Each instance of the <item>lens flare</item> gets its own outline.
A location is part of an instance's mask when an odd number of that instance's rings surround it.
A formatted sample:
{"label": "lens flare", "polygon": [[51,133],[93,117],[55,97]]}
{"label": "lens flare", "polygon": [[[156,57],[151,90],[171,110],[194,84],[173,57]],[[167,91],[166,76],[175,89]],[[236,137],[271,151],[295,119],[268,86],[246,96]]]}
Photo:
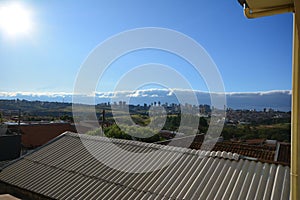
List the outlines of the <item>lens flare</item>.
{"label": "lens flare", "polygon": [[5,34],[9,36],[14,36],[28,34],[31,32],[32,28],[32,24],[31,13],[29,9],[18,3],[10,3],[12,4],[0,5],[0,28],[3,32]]}

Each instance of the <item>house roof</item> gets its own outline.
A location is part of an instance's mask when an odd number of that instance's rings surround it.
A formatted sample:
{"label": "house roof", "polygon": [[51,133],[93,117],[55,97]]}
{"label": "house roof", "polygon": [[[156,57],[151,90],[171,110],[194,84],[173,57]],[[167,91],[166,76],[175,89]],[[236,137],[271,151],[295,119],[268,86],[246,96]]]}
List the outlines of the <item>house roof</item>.
{"label": "house roof", "polygon": [[[25,147],[30,148],[34,148],[42,145],[46,143],[52,139],[58,136],[66,131],[76,131],[75,127],[72,125],[68,123],[48,123],[46,124],[29,124],[21,125],[20,127],[20,131],[22,135],[21,139],[22,141],[22,145]],[[17,125],[13,126],[9,126],[9,129],[15,130],[15,131],[19,129]]]}
{"label": "house roof", "polygon": [[[29,192],[41,195],[48,198],[59,199],[180,199],[271,199],[289,199],[289,181],[290,167],[242,159],[236,154],[221,152],[198,151],[184,148],[115,139],[83,135],[72,133],[65,133],[32,153],[23,157],[5,168],[0,173],[0,182],[15,188],[20,188]],[[110,146],[111,142],[127,152],[132,154],[121,154],[118,148]],[[158,157],[153,156],[148,157],[143,153],[155,152],[159,150]],[[84,146],[97,149],[93,157]],[[154,170],[153,165],[165,163],[164,167]],[[102,162],[94,157],[99,155],[109,163]],[[116,164],[114,168],[108,167],[111,163]],[[145,171],[136,174],[138,168]],[[139,158],[140,152],[145,156]]]}
{"label": "house roof", "polygon": [[261,144],[265,142],[266,140],[267,139],[259,138],[257,139],[249,139],[244,142],[247,144],[253,144],[253,145],[257,144]]}
{"label": "house roof", "polygon": [[[183,147],[190,143],[189,148],[197,150],[203,150],[222,151],[236,153],[243,156],[254,158],[260,160],[264,162],[275,163],[286,165],[290,165],[290,157],[291,153],[290,148],[290,143],[284,143],[280,142],[277,144],[281,144],[279,148],[274,145],[255,145],[246,143],[226,141],[220,142],[215,143],[217,144],[203,144],[204,139],[204,135],[191,135],[193,136],[188,136],[169,140],[160,142],[157,143],[168,145]],[[256,139],[252,141],[262,141],[266,139]],[[193,138],[193,141],[191,142],[190,138]],[[275,158],[277,154],[278,159]]]}
{"label": "house roof", "polygon": [[289,143],[279,142],[277,146],[277,150],[276,161],[285,163],[289,163],[291,162],[290,157],[291,159],[291,144]]}
{"label": "house roof", "polygon": [[[227,151],[237,153],[237,154],[266,161],[267,162],[274,162],[275,148],[263,146],[254,146],[243,144],[236,143],[230,142],[218,142],[220,143],[216,143],[212,150],[219,151]],[[282,164],[289,165],[289,163],[288,163],[284,163]]]}

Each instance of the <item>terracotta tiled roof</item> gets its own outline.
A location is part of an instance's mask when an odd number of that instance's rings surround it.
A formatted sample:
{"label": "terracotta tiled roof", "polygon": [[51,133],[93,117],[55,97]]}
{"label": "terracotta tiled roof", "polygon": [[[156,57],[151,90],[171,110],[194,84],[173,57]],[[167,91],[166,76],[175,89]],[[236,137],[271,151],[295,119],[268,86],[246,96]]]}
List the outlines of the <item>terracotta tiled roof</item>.
{"label": "terracotta tiled roof", "polygon": [[263,139],[259,138],[260,139],[250,139],[245,141],[246,144],[256,145],[263,144],[266,140],[267,139]]}
{"label": "terracotta tiled roof", "polygon": [[[162,142],[161,144],[183,147],[187,147],[197,150],[222,151],[236,153],[243,156],[252,158],[266,162],[273,163],[278,163],[286,165],[290,165],[290,144],[282,143],[282,148],[279,149],[278,157],[277,161],[275,158],[276,152],[276,145],[254,145],[258,142],[264,141],[266,139],[258,139],[253,141],[252,145],[246,143],[225,141],[223,142],[218,142],[215,144],[203,144],[204,139],[204,135],[196,135],[193,141],[187,142],[187,140],[191,140],[190,137],[185,137],[179,138],[174,141]],[[186,144],[190,144],[188,147]]]}
{"label": "terracotta tiled roof", "polygon": [[[245,156],[259,159],[266,160],[274,161],[275,149],[275,147],[261,146],[253,146],[245,144],[230,142],[219,142],[214,145],[215,146],[205,145],[202,148],[203,149],[211,149],[211,147],[213,151],[223,151],[235,153]],[[190,147],[190,148],[195,149],[201,149],[201,148],[202,144],[203,143],[192,143]]]}
{"label": "terracotta tiled roof", "polygon": [[[52,139],[58,136],[66,131],[71,131],[76,132],[76,130],[74,126],[68,123],[48,123],[46,124],[29,124],[21,125],[20,127],[20,131],[22,135],[21,139],[22,143],[23,146],[27,148],[34,148],[42,145],[46,143]],[[17,130],[19,126],[11,126],[8,128]]]}

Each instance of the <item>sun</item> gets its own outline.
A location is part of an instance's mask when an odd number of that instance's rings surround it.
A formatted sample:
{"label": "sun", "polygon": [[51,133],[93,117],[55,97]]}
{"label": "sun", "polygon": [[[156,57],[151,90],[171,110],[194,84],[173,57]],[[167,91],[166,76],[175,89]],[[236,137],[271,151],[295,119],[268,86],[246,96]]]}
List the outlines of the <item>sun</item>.
{"label": "sun", "polygon": [[32,28],[32,23],[31,14],[30,10],[25,7],[21,4],[17,3],[9,3],[11,4],[0,5],[0,28],[3,32],[5,34],[9,36],[13,36],[29,34],[31,32]]}

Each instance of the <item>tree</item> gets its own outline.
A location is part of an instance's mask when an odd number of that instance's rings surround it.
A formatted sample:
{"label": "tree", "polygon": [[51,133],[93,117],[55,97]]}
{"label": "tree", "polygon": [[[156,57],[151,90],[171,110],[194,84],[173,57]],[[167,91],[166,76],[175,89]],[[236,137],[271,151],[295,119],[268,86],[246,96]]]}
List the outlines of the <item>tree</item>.
{"label": "tree", "polygon": [[[104,133],[106,137],[130,140],[134,140],[146,142],[156,142],[161,140],[161,139],[159,135],[155,130],[148,127],[136,126],[121,125],[120,124],[121,128],[116,124],[113,125],[104,129]],[[90,131],[86,134],[93,135],[102,135],[102,133],[99,128],[98,130]]]}

